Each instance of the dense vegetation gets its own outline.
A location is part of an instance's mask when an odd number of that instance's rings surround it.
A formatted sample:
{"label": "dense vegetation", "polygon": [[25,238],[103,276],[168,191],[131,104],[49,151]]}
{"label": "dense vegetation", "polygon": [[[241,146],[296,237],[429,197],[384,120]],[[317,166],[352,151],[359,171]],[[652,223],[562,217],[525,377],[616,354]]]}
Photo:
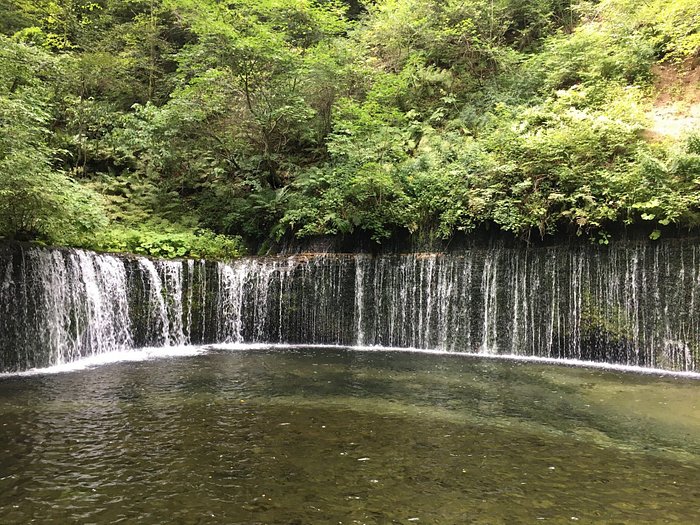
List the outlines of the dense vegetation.
{"label": "dense vegetation", "polygon": [[655,93],[654,67],[664,64],[682,73],[696,67],[700,56],[700,4],[695,0],[608,0],[575,3],[568,0],[385,0],[340,2],[325,0],[4,0],[0,9],[0,236],[155,255],[226,257],[282,237],[363,232],[378,241],[406,231],[425,238],[444,238],[486,227],[528,238],[566,233],[606,243],[611,230],[633,224],[646,224],[653,239],[670,226],[692,228],[700,223],[700,137],[692,133],[666,139],[645,132]]}

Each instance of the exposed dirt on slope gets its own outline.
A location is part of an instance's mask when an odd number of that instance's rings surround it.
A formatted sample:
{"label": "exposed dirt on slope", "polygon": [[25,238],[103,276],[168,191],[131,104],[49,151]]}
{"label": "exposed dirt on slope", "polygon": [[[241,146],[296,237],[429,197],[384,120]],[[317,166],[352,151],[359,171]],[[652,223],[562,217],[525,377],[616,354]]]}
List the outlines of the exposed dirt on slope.
{"label": "exposed dirt on slope", "polygon": [[700,63],[687,62],[680,65],[668,64],[658,64],[654,66],[655,84],[656,97],[653,102],[653,106],[648,115],[651,124],[644,135],[650,140],[661,140],[669,138],[678,138],[693,128],[700,130]]}

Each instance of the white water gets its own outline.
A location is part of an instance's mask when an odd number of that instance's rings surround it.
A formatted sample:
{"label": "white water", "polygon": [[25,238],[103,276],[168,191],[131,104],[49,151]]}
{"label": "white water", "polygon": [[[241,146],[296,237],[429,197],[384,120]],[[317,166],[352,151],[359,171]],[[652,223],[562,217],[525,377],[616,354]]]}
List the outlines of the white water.
{"label": "white water", "polygon": [[117,350],[80,358],[74,361],[41,368],[33,368],[18,372],[0,372],[0,377],[27,376],[73,372],[120,362],[136,362],[159,359],[182,357],[188,357],[205,354],[208,350],[206,347],[198,346],[143,348],[126,350]]}
{"label": "white water", "polygon": [[146,311],[150,313],[149,318],[146,319],[147,326],[153,328],[149,332],[152,336],[157,334],[157,342],[167,347],[170,343],[170,335],[168,314],[163,293],[163,283],[158,274],[153,261],[143,258],[139,258],[138,263],[143,271],[141,275],[141,282],[146,298],[143,304],[147,307]]}
{"label": "white water", "polygon": [[311,348],[320,349],[342,349],[355,352],[404,352],[435,355],[445,355],[469,358],[479,358],[529,363],[536,363],[583,368],[591,368],[629,373],[679,377],[700,380],[700,372],[672,371],[663,369],[568,359],[560,359],[532,356],[522,356],[510,354],[486,354],[463,352],[454,352],[437,349],[373,346],[322,345],[318,344],[299,345],[280,343],[226,343],[213,345],[195,346],[143,348],[126,351],[115,351],[104,354],[81,358],[72,362],[41,368],[34,368],[19,372],[8,372],[0,373],[0,377],[19,377],[73,372],[121,362],[141,362],[150,360],[198,356],[214,351],[246,351],[287,350]]}
{"label": "white water", "polygon": [[220,344],[210,345],[207,350],[245,351],[260,350],[293,349],[315,348],[320,349],[326,348],[341,349],[356,352],[404,352],[437,355],[459,356],[469,358],[479,358],[529,363],[538,363],[581,368],[591,368],[631,373],[657,375],[688,378],[700,380],[700,372],[680,371],[670,371],[664,369],[588,361],[573,359],[561,359],[533,356],[525,356],[510,354],[488,354],[448,351],[437,349],[377,346],[367,346],[321,345],[317,344],[299,345],[279,343],[275,344],[253,343],[237,343],[233,344]]}
{"label": "white water", "polygon": [[218,310],[220,314],[217,318],[219,321],[217,325],[216,336],[217,341],[228,342],[242,342],[242,314],[244,281],[247,273],[245,265],[239,264],[230,265],[218,264],[217,268],[218,292]]}

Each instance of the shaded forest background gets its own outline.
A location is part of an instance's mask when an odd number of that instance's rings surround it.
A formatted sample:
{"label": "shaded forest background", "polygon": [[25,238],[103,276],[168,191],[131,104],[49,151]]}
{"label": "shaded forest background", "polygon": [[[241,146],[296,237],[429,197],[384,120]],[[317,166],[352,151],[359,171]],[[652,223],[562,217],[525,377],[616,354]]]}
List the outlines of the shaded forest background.
{"label": "shaded forest background", "polygon": [[0,237],[168,257],[188,256],[220,258],[263,249],[282,238],[360,233],[380,242],[402,233],[425,239],[444,239],[486,228],[527,239],[566,235],[605,244],[618,229],[640,224],[653,240],[673,229],[692,230],[700,224],[700,7],[697,0],[613,0],[572,2],[568,0],[234,0],[4,0],[0,12]]}

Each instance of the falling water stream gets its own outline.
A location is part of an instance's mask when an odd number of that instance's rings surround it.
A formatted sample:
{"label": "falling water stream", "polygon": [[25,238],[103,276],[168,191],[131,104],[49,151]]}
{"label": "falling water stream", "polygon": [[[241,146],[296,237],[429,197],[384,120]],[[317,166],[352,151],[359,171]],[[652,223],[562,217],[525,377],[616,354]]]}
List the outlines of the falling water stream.
{"label": "falling water stream", "polygon": [[79,251],[15,247],[0,252],[0,371],[9,372],[56,365],[98,354],[135,348],[233,342],[357,345],[395,347],[582,360],[681,371],[700,370],[700,244],[686,240],[654,243],[628,243],[609,248],[565,247],[520,249],[497,247],[446,254],[405,254],[401,255],[331,254],[244,258],[228,264],[199,261],[160,261]]}

